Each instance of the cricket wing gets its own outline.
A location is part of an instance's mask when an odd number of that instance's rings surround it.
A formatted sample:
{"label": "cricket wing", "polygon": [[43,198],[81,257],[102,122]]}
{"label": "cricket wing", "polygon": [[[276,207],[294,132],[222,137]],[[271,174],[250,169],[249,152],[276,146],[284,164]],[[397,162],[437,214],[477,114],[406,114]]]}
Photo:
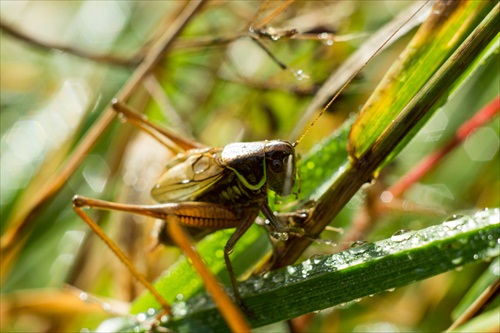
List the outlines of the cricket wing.
{"label": "cricket wing", "polygon": [[160,178],[157,185],[153,189],[151,193],[153,198],[159,203],[175,202],[194,201],[214,184],[221,179],[225,170],[224,166],[219,162],[220,148],[206,148],[204,149],[194,149],[180,155],[168,164],[165,171]]}

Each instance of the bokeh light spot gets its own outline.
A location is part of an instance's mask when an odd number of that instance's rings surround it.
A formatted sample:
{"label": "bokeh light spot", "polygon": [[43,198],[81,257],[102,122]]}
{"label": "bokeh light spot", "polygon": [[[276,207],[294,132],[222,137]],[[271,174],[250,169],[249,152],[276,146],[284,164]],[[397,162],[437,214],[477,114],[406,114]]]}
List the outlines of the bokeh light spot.
{"label": "bokeh light spot", "polygon": [[500,144],[498,135],[494,130],[488,127],[484,127],[477,130],[477,131],[467,138],[464,144],[464,148],[470,158],[474,161],[488,161],[494,158],[498,150]]}
{"label": "bokeh light spot", "polygon": [[83,173],[84,178],[93,191],[98,193],[102,192],[106,184],[111,172],[107,164],[101,156],[97,155],[91,155],[87,157],[84,168]]}

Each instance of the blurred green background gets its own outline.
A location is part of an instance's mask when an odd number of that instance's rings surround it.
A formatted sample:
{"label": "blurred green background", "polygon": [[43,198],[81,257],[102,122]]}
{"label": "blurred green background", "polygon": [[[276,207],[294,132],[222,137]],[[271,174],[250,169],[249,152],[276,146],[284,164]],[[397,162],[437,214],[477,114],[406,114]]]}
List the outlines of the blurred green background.
{"label": "blurred green background", "polygon": [[[261,2],[245,1],[209,2],[196,15],[154,71],[155,79],[149,78],[128,103],[146,112],[151,119],[210,146],[219,146],[239,140],[288,139],[294,126],[304,127],[309,123],[298,123],[311,98],[333,70],[373,33],[411,3],[406,1],[337,2],[321,1],[293,3],[269,22],[268,26],[278,29],[296,29],[315,38],[267,40],[263,41],[275,57],[288,66],[284,71],[254,42],[246,36],[249,26],[266,18],[280,3],[271,2],[269,9],[256,15]],[[62,166],[111,100],[123,86],[155,39],[175,17],[184,3],[173,1],[1,1],[1,70],[1,227],[3,236],[10,230],[16,217],[25,213],[30,201]],[[170,153],[156,142],[127,124],[116,121],[101,135],[95,146],[52,200],[46,202],[26,228],[27,238],[14,239],[14,250],[2,254],[2,286],[1,331],[78,331],[82,328],[94,329],[109,314],[100,307],[78,299],[78,294],[63,287],[69,284],[104,299],[117,311],[125,311],[128,303],[140,292],[140,288],[100,241],[88,235],[86,226],[71,209],[71,197],[76,194],[120,202],[152,203],[149,193]],[[499,121],[497,116],[491,123],[480,129],[408,193],[400,207],[393,207],[383,214],[367,240],[383,239],[400,229],[419,229],[443,220],[443,216],[464,210],[499,206]],[[445,329],[452,323],[450,313],[488,264],[480,264],[444,274],[398,290],[301,318],[299,322],[306,331],[436,331]],[[498,56],[473,75],[468,82],[433,118],[380,178],[387,185],[395,182],[427,154],[444,143],[468,117],[499,93]],[[356,112],[411,36],[412,30],[380,55],[356,78],[298,147],[302,154],[336,128],[352,113]],[[180,251],[168,247],[148,253],[152,221],[117,214],[91,212],[92,217],[99,221],[151,280],[175,261]],[[361,192],[348,206],[338,222],[348,225],[366,197]],[[314,244],[303,256],[335,252],[336,248]],[[30,37],[28,42],[7,32],[7,27]],[[79,51],[106,58],[99,61],[76,55]],[[270,331],[286,330],[284,323],[270,327]],[[52,49],[53,44],[64,46],[67,52]],[[317,37],[322,31],[332,35],[322,39]],[[335,233],[326,233],[323,238],[337,238]],[[307,75],[296,76],[300,70]]]}

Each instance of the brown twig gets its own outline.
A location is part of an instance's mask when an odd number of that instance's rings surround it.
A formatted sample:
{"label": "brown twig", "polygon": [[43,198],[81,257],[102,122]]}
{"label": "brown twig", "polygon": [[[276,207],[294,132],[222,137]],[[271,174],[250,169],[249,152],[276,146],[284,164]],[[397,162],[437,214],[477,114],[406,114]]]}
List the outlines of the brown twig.
{"label": "brown twig", "polygon": [[[289,0],[285,2],[284,2],[269,15],[263,19],[263,20],[256,24],[254,28],[256,29],[260,29],[273,19],[290,5],[295,0]],[[264,9],[265,7],[261,8]]]}
{"label": "brown twig", "polygon": [[[11,217],[10,229],[3,234],[0,242],[2,254],[9,254],[21,241],[28,233],[27,227],[49,200],[51,200],[98,141],[103,133],[111,123],[116,114],[109,106],[96,121],[93,126],[74,150],[72,155],[67,160],[64,166],[49,179],[45,185],[41,187],[36,197],[33,198],[31,202],[26,204],[26,209],[16,216]],[[182,30],[194,15],[201,7],[204,1],[194,1],[186,4],[179,14],[169,27],[154,44],[149,50],[149,52],[134,72],[122,89],[116,96],[119,100],[124,101],[128,100],[145,78],[163,57],[165,53]]]}
{"label": "brown twig", "polygon": [[[404,176],[395,184],[387,190],[383,189],[380,179],[373,185],[367,189],[366,198],[366,206],[355,217],[351,228],[343,237],[341,242],[344,248],[348,246],[353,241],[361,239],[371,230],[378,219],[387,209],[394,210],[403,208],[403,201],[397,198],[402,196],[406,190],[439,165],[440,161],[463,142],[475,130],[491,120],[497,115],[500,110],[500,95],[479,111],[459,128],[453,138],[441,148],[431,154]],[[405,206],[409,206],[403,211],[418,211],[421,213],[435,214],[444,213],[437,209],[404,202]],[[390,193],[391,200],[383,203],[380,199],[382,192]]]}
{"label": "brown twig", "polygon": [[500,280],[496,280],[494,283],[484,290],[482,294],[468,307],[466,311],[464,311],[460,317],[455,320],[455,321],[445,332],[453,331],[458,327],[462,325],[475,316],[485,305],[489,301],[493,299],[497,296],[500,289]]}
{"label": "brown twig", "polygon": [[56,50],[100,63],[105,63],[122,66],[137,66],[143,59],[143,57],[139,55],[139,53],[131,57],[123,57],[106,54],[103,55],[97,54],[73,47],[39,39],[35,36],[29,35],[15,28],[0,21],[0,29],[5,33],[16,39],[24,42],[33,47],[39,48],[45,51],[52,50]]}

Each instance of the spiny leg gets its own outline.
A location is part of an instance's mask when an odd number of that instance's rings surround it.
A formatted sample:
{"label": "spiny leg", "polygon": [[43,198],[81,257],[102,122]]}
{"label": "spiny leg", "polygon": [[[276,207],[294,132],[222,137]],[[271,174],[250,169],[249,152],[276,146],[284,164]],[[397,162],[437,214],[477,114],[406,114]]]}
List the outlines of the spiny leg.
{"label": "spiny leg", "polygon": [[169,149],[176,153],[183,152],[192,149],[206,147],[200,143],[180,137],[180,136],[168,131],[161,127],[149,121],[146,116],[134,110],[126,104],[116,99],[112,99],[112,105],[113,109],[124,116],[127,122],[129,122],[135,126],[149,134]]}
{"label": "spiny leg", "polygon": [[243,309],[247,309],[246,308],[243,303],[241,296],[239,292],[238,285],[231,262],[229,255],[231,254],[237,241],[241,238],[253,223],[256,216],[255,214],[249,214],[237,227],[235,231],[231,236],[227,242],[224,248],[224,257],[226,265],[232,286],[234,295],[237,302]]}
{"label": "spiny leg", "polygon": [[104,232],[88,215],[83,212],[82,207],[91,206],[91,204],[82,197],[75,196],[73,199],[73,208],[80,217],[94,232],[97,236],[101,238],[104,242],[121,261],[147,290],[149,290],[162,307],[167,314],[170,314],[170,307],[165,300],[143,275],[138,271],[127,256],[121,250]]}
{"label": "spiny leg", "polygon": [[289,235],[289,229],[283,225],[283,224],[276,216],[267,203],[264,203],[260,205],[260,209],[265,217],[268,219],[270,223],[273,227],[275,231],[275,235],[271,235],[275,238],[284,241],[288,240]]}
{"label": "spiny leg", "polygon": [[201,257],[193,248],[191,239],[180,223],[180,219],[174,215],[172,215],[167,218],[167,226],[168,232],[174,242],[186,255],[190,259],[193,266],[200,276],[203,278],[204,284],[228,324],[233,332],[250,332],[250,329],[240,310],[234,304],[222,288],[214,276],[205,265]]}
{"label": "spiny leg", "polygon": [[[168,234],[176,245],[183,250],[193,263],[202,280],[227,321],[228,325],[236,331],[249,331],[246,321],[239,311],[220,288],[216,279],[208,270],[193,248],[190,241],[181,225],[201,217],[205,224],[197,223],[199,227],[213,228],[217,227],[234,227],[240,221],[232,211],[221,205],[203,202],[192,202],[170,203],[151,205],[137,205],[123,204],[78,196],[73,197],[74,209],[81,217],[115,253],[120,259],[157,299],[163,307],[163,303],[158,298],[164,299],[154,288],[135,268],[130,261],[109,237],[105,235],[101,228],[82,211],[82,207],[90,207],[98,209],[113,210],[148,216],[165,220]],[[226,296],[219,296],[222,292]],[[253,221],[253,218],[248,221]]]}

